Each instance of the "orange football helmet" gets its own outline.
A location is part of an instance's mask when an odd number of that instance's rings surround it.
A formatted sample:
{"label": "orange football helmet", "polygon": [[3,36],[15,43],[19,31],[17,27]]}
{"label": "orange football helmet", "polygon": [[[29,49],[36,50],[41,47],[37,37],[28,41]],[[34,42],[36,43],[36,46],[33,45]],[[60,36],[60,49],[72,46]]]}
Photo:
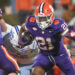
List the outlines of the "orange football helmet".
{"label": "orange football helmet", "polygon": [[43,3],[45,2],[41,3],[36,9],[35,12],[35,16],[37,24],[39,27],[40,28],[43,30],[45,29],[50,25],[51,25],[54,19],[54,10],[52,6],[47,3]]}

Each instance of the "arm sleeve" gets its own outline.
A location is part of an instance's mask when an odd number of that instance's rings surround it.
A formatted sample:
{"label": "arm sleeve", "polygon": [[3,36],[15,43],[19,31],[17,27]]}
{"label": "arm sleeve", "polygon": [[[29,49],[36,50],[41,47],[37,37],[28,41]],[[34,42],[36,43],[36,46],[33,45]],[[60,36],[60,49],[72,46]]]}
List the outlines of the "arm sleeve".
{"label": "arm sleeve", "polygon": [[75,31],[72,30],[72,31],[65,35],[65,37],[67,37],[71,39],[74,39],[75,41]]}
{"label": "arm sleeve", "polygon": [[59,29],[62,36],[63,36],[69,31],[68,26],[69,25],[65,22],[64,22],[60,25],[60,29]]}

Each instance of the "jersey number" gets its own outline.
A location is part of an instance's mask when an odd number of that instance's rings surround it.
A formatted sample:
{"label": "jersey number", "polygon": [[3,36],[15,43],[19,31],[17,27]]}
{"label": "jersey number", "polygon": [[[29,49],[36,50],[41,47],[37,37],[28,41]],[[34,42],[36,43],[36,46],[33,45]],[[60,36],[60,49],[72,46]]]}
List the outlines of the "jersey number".
{"label": "jersey number", "polygon": [[37,43],[38,43],[38,47],[43,50],[51,50],[55,47],[52,45],[51,38],[48,38],[44,39],[43,37],[36,37]]}

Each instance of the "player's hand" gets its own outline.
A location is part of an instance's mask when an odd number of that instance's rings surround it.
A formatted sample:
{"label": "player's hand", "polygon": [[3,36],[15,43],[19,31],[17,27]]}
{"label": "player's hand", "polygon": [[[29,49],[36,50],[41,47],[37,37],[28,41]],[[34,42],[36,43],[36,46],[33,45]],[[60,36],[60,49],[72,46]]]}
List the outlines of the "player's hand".
{"label": "player's hand", "polygon": [[24,46],[31,44],[34,38],[33,37],[31,34],[32,33],[26,32],[24,32],[24,35],[21,35],[23,36],[19,39],[18,44]]}
{"label": "player's hand", "polygon": [[23,47],[30,44],[32,42],[27,41],[23,41],[23,37],[22,37],[18,40],[18,44],[22,46]]}
{"label": "player's hand", "polygon": [[21,37],[18,41],[18,44],[22,46],[24,46],[25,43],[24,42]]}

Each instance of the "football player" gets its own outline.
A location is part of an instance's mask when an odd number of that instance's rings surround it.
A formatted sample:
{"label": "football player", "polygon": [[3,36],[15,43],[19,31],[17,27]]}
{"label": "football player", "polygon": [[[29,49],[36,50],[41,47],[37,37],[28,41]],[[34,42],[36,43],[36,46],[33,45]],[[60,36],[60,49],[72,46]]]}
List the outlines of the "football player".
{"label": "football player", "polygon": [[[18,75],[18,74],[21,74],[19,73],[20,70],[19,67],[16,61],[15,58],[13,58],[8,52],[5,46],[4,46],[4,41],[1,32],[2,32],[2,27],[0,23],[0,68],[6,71],[6,72],[8,72],[8,75]],[[1,13],[2,14],[2,11],[0,10],[0,20],[2,20],[3,21]],[[6,30],[6,26],[3,31],[5,31]],[[1,23],[1,22],[0,22]]]}
{"label": "football player", "polygon": [[22,75],[30,75],[32,67],[32,64],[34,59],[37,54],[38,53],[36,49],[38,48],[37,45],[36,41],[34,40],[31,45],[26,46],[22,48],[18,45],[18,34],[21,27],[22,26],[16,25],[12,26],[12,25],[7,24],[3,18],[2,19],[2,15],[1,13],[0,25],[1,23],[2,31],[2,35],[4,42],[5,47],[7,48],[9,53],[17,59],[17,61],[20,65],[20,70]]}
{"label": "football player", "polygon": [[[39,53],[34,62],[33,66],[32,75],[44,75],[45,72],[49,70],[55,65],[57,65],[65,74],[66,75],[75,75],[75,70],[73,65],[70,59],[70,58],[67,53],[62,40],[62,36],[64,36],[68,31],[68,26],[66,22],[62,19],[58,19],[54,17],[54,10],[52,6],[47,3],[41,3],[37,8],[36,6],[35,14],[28,17],[27,21],[26,21],[25,25],[22,26],[19,33],[19,42],[18,42],[19,44],[24,46],[31,43],[29,42],[34,39],[36,39],[39,49]],[[24,36],[23,38],[22,34],[24,32],[26,32],[30,34],[28,38]],[[31,37],[31,40],[30,39]]]}

